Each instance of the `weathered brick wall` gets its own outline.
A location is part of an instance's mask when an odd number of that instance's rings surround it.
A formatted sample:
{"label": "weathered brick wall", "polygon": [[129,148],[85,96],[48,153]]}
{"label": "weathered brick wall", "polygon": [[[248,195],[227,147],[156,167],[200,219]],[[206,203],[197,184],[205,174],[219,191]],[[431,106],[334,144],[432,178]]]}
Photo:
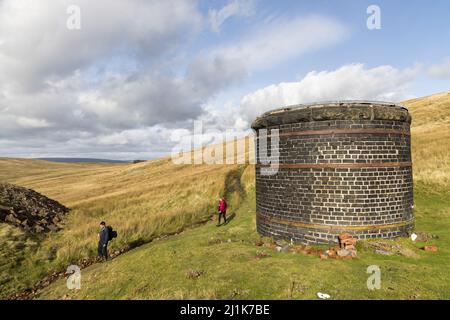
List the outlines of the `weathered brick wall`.
{"label": "weathered brick wall", "polygon": [[[351,102],[341,103],[302,106],[266,114],[256,120],[252,126],[256,132],[256,146],[258,151],[259,143],[260,129],[279,129],[279,171],[273,175],[262,175],[261,171],[263,159],[257,151],[256,179],[257,229],[260,234],[273,237],[309,243],[325,243],[337,241],[337,235],[343,232],[348,232],[361,238],[378,237],[388,238],[409,234],[413,224],[413,194],[410,142],[410,118],[406,109],[400,106],[374,103]],[[270,146],[270,135],[267,144]]]}

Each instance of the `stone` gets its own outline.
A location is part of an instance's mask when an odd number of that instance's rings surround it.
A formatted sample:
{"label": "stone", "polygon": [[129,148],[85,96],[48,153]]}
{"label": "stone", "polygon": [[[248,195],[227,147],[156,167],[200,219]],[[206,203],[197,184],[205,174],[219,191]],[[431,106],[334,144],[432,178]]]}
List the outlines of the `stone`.
{"label": "stone", "polygon": [[204,272],[200,270],[188,269],[186,272],[186,277],[189,279],[196,279],[202,275],[203,273]]}
{"label": "stone", "polygon": [[393,253],[385,250],[380,249],[376,249],[375,252],[375,253],[385,255],[393,255]]}
{"label": "stone", "polygon": [[51,224],[47,226],[49,230],[55,232],[59,230],[60,229],[56,226]]}
{"label": "stone", "polygon": [[417,235],[417,241],[422,242],[427,242],[431,240],[435,240],[439,239],[439,237],[430,233],[422,232],[418,232]]}
{"label": "stone", "polygon": [[434,245],[428,245],[430,246],[425,246],[424,245],[423,250],[431,252],[436,252],[438,251],[438,247]]}
{"label": "stone", "polygon": [[0,198],[1,202],[0,213],[0,222],[10,223],[22,228],[30,232],[35,232],[39,233],[59,230],[58,223],[62,221],[62,216],[70,210],[59,203],[40,194],[30,189],[24,188],[7,183],[0,183]]}
{"label": "stone", "polygon": [[0,212],[2,211],[10,213],[12,209],[12,208],[1,205],[0,206]]}
{"label": "stone", "polygon": [[256,240],[254,244],[256,245],[254,246],[263,246],[264,244],[264,243],[261,239],[257,239],[259,240]]}
{"label": "stone", "polygon": [[335,257],[337,255],[337,251],[334,249],[330,249],[326,251],[327,256],[331,257]]}
{"label": "stone", "polygon": [[343,247],[347,250],[356,250],[356,249],[354,245],[346,245]]}
{"label": "stone", "polygon": [[327,259],[328,259],[328,255],[324,254],[320,254],[320,259],[324,260]]}
{"label": "stone", "polygon": [[276,240],[275,243],[277,246],[283,247],[287,245],[288,243],[287,241],[283,240]]}
{"label": "stone", "polygon": [[42,233],[45,229],[42,227],[38,225],[36,225],[35,224],[34,229],[36,233]]}
{"label": "stone", "polygon": [[340,249],[337,253],[339,257],[343,257],[350,256],[351,254],[349,250],[344,249]]}
{"label": "stone", "polygon": [[5,221],[6,222],[7,222],[11,223],[15,225],[20,225],[21,223],[21,221],[19,219],[18,220],[14,214],[10,214],[6,216]]}

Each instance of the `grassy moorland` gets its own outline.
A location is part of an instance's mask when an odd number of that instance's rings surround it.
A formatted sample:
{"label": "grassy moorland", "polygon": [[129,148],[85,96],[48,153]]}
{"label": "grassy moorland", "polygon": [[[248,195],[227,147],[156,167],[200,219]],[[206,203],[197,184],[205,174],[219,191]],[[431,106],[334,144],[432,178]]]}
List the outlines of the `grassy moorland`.
{"label": "grassy moorland", "polygon": [[116,228],[120,235],[111,246],[111,250],[148,242],[163,235],[176,233],[186,228],[208,220],[216,210],[216,204],[219,193],[229,195],[233,207],[238,199],[234,190],[234,172],[238,171],[238,165],[174,165],[170,157],[136,164],[75,164],[55,163],[37,160],[0,159],[0,180],[33,189],[64,204],[72,209],[67,216],[63,230],[43,236],[29,236],[18,228],[0,223],[0,297],[4,297],[12,292],[32,285],[51,271],[64,269],[69,263],[75,263],[83,258],[95,256],[98,227],[99,221],[104,220]]}
{"label": "grassy moorland", "polygon": [[[439,252],[426,252],[420,249],[425,243],[414,243],[408,239],[383,240],[391,245],[398,244],[412,252],[409,256],[376,254],[361,241],[358,245],[358,259],[349,260],[321,260],[317,257],[290,253],[278,253],[269,246],[256,246],[254,167],[250,165],[236,166],[175,166],[167,159],[133,165],[77,165],[53,164],[23,160],[0,160],[0,179],[35,189],[73,208],[67,219],[64,230],[41,239],[31,239],[11,226],[1,225],[0,240],[8,245],[1,245],[1,256],[17,257],[0,267],[0,272],[12,279],[0,283],[3,294],[28,285],[56,266],[63,267],[81,257],[95,254],[95,233],[99,219],[105,219],[118,228],[120,236],[113,243],[114,248],[141,238],[148,241],[162,234],[185,229],[180,234],[146,244],[103,264],[97,264],[82,270],[82,289],[77,291],[68,290],[62,278],[40,292],[38,298],[107,299],[134,299],[225,298],[248,299],[252,298],[305,299],[315,298],[318,291],[329,293],[333,299],[450,299],[450,273],[447,268],[450,257],[450,152],[446,146],[450,144],[450,92],[405,102],[413,116],[412,137],[414,166],[416,231],[427,232],[437,235],[439,239],[426,242],[439,246]],[[228,225],[217,228],[213,221],[191,229],[185,227],[208,218],[214,210],[215,200],[219,191],[228,193],[232,199],[231,211],[236,216]],[[377,264],[382,272],[381,290],[369,291],[366,286],[367,266]]]}

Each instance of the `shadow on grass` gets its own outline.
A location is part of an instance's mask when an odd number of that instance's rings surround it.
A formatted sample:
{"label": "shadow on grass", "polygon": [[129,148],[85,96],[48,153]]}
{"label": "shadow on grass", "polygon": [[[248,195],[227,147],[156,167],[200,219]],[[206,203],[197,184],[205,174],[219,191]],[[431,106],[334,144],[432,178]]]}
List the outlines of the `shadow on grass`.
{"label": "shadow on grass", "polygon": [[231,215],[227,217],[226,221],[227,221],[226,223],[222,223],[217,226],[220,226],[229,224],[235,217],[236,215],[237,214],[233,213]]}

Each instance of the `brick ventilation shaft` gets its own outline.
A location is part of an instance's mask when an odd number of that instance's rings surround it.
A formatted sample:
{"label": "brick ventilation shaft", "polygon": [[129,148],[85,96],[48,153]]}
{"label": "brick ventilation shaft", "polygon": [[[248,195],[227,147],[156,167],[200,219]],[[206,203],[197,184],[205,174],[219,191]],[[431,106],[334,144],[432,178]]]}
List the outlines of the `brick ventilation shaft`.
{"label": "brick ventilation shaft", "polygon": [[[360,239],[371,238],[390,238],[409,235],[413,227],[413,188],[410,137],[411,118],[406,108],[398,104],[362,101],[340,101],[294,106],[270,111],[257,118],[251,126],[255,131],[256,160],[256,195],[257,229],[259,234],[289,241],[318,244],[337,242],[339,233],[347,232]],[[261,169],[268,166],[259,151],[259,144],[263,137],[261,129],[267,129],[268,156],[270,157],[271,129],[279,129],[279,167],[272,175],[262,174]]]}

